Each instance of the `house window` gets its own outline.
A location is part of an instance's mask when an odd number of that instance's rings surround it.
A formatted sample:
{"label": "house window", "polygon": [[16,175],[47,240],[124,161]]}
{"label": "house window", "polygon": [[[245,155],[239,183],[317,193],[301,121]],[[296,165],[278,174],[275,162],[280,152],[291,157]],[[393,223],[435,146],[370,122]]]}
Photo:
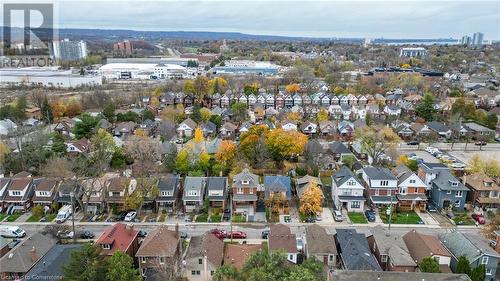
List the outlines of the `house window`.
{"label": "house window", "polygon": [[488,264],[489,258],[488,256],[483,256],[481,260],[481,264]]}
{"label": "house window", "polygon": [[438,256],[434,256],[434,259],[438,264],[440,259]]}
{"label": "house window", "polygon": [[211,271],[210,272],[210,276],[213,276],[214,272],[213,270]]}
{"label": "house window", "polygon": [[491,190],[490,195],[491,198],[495,198],[499,197],[499,191],[492,191]]}
{"label": "house window", "polygon": [[162,264],[166,263],[165,262],[165,258],[164,257],[160,257],[159,259],[159,263]]}
{"label": "house window", "polygon": [[21,192],[19,191],[13,191],[12,194],[14,196],[20,196],[21,194]]}
{"label": "house window", "polygon": [[243,188],[239,187],[237,189],[237,193],[239,194],[243,194]]}
{"label": "house window", "polygon": [[492,275],[492,269],[491,268],[487,268],[486,271],[486,275]]}
{"label": "house window", "polygon": [[102,248],[106,250],[107,250],[111,249],[110,244],[102,244]]}
{"label": "house window", "polygon": [[446,194],[451,194],[451,190],[447,190]]}
{"label": "house window", "polygon": [[351,204],[351,208],[357,209],[360,208],[360,201],[352,201]]}
{"label": "house window", "polygon": [[249,183],[249,181],[245,180],[243,180],[242,183],[244,185],[248,185]]}
{"label": "house window", "polygon": [[188,196],[197,196],[197,191],[196,191],[190,190],[192,191],[188,191]]}
{"label": "house window", "polygon": [[192,272],[191,270],[191,275],[196,276],[194,275],[199,275],[202,273],[198,270],[193,270]]}
{"label": "house window", "polygon": [[293,255],[291,253],[289,256],[289,260],[293,260]]}
{"label": "house window", "polygon": [[329,261],[332,262],[333,262],[334,259],[334,255],[329,255]]}
{"label": "house window", "polygon": [[198,262],[199,262],[200,265],[203,264],[203,259],[199,258]]}
{"label": "house window", "polygon": [[462,195],[463,191],[456,191],[455,196],[456,197],[462,197]]}
{"label": "house window", "polygon": [[381,262],[387,262],[387,255],[381,255]]}
{"label": "house window", "polygon": [[406,194],[407,192],[407,187],[401,187],[399,191],[401,194]]}
{"label": "house window", "polygon": [[379,194],[379,189],[375,189],[375,196],[378,196]]}
{"label": "house window", "polygon": [[385,181],[380,181],[380,185],[383,186],[388,186],[388,181],[384,180]]}
{"label": "house window", "polygon": [[140,258],[141,262],[141,263],[145,263],[146,261],[146,257],[142,257]]}
{"label": "house window", "polygon": [[415,179],[410,179],[410,181],[409,182],[413,184],[417,182],[416,181]]}
{"label": "house window", "polygon": [[461,204],[460,205],[460,200],[457,200],[455,203],[455,207],[458,208],[460,208]]}

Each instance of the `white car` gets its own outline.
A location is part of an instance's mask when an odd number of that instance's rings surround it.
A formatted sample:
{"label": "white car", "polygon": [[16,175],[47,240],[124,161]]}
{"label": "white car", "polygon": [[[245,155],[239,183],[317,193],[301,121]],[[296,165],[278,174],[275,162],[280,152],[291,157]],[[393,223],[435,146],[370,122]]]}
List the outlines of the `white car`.
{"label": "white car", "polygon": [[433,152],[435,148],[434,148],[430,146],[429,146],[425,148],[426,151],[430,153],[432,153]]}
{"label": "white car", "polygon": [[466,166],[466,165],[462,163],[458,163],[459,162],[455,163],[452,163],[451,166],[452,168],[461,169],[465,168]]}
{"label": "white car", "polygon": [[338,222],[342,222],[343,221],[343,217],[341,211],[337,210],[335,210],[333,214],[334,216],[334,220]]}
{"label": "white car", "polygon": [[130,222],[134,220],[136,218],[137,214],[137,212],[133,211],[128,213],[127,214],[124,219],[124,221]]}
{"label": "white car", "polygon": [[302,238],[298,237],[296,239],[297,250],[300,251],[304,250],[303,249],[303,242]]}

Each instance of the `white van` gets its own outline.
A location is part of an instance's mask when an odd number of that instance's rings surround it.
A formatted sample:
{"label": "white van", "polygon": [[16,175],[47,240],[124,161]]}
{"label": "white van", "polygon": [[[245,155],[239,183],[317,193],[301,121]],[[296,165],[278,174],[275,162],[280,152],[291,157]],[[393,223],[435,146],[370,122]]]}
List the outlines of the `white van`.
{"label": "white van", "polygon": [[72,207],[69,205],[64,205],[64,206],[60,208],[56,217],[56,223],[62,223],[66,221],[72,214]]}
{"label": "white van", "polygon": [[26,236],[26,232],[22,229],[17,226],[0,226],[0,236],[6,238],[21,238],[25,236]]}

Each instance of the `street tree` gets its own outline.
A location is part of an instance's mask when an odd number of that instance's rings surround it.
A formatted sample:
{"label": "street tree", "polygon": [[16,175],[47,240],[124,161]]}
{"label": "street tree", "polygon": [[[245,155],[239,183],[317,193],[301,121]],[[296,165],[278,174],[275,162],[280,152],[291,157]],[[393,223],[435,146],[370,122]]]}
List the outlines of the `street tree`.
{"label": "street tree", "polygon": [[98,117],[94,117],[87,113],[84,113],[80,118],[81,121],[75,123],[75,125],[73,129],[73,133],[75,134],[75,138],[79,139],[84,138],[90,139],[90,138],[94,132],[94,130],[97,126],[99,122],[100,119]]}
{"label": "street tree", "polygon": [[390,148],[395,146],[400,140],[399,136],[395,133],[388,127],[382,126],[374,126],[370,127],[364,128],[359,128],[355,130],[355,138],[359,140],[362,148],[365,153],[371,158],[371,163],[378,163],[380,157],[384,152]]}

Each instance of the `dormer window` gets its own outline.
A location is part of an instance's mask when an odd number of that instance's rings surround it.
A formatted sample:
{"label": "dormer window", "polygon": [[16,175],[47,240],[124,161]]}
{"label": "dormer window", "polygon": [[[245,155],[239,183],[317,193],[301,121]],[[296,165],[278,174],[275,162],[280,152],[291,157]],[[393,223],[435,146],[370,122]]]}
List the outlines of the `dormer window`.
{"label": "dormer window", "polygon": [[242,180],[242,184],[244,185],[248,185],[249,183],[249,181],[247,180]]}
{"label": "dormer window", "polygon": [[12,195],[15,196],[20,196],[21,194],[21,192],[19,191],[12,191]]}
{"label": "dormer window", "polygon": [[456,181],[450,181],[451,186],[458,186],[459,183]]}
{"label": "dormer window", "polygon": [[485,181],[483,182],[484,186],[488,187],[492,186],[492,182],[490,181]]}
{"label": "dormer window", "polygon": [[109,250],[111,249],[111,245],[109,244],[102,244],[102,249]]}

